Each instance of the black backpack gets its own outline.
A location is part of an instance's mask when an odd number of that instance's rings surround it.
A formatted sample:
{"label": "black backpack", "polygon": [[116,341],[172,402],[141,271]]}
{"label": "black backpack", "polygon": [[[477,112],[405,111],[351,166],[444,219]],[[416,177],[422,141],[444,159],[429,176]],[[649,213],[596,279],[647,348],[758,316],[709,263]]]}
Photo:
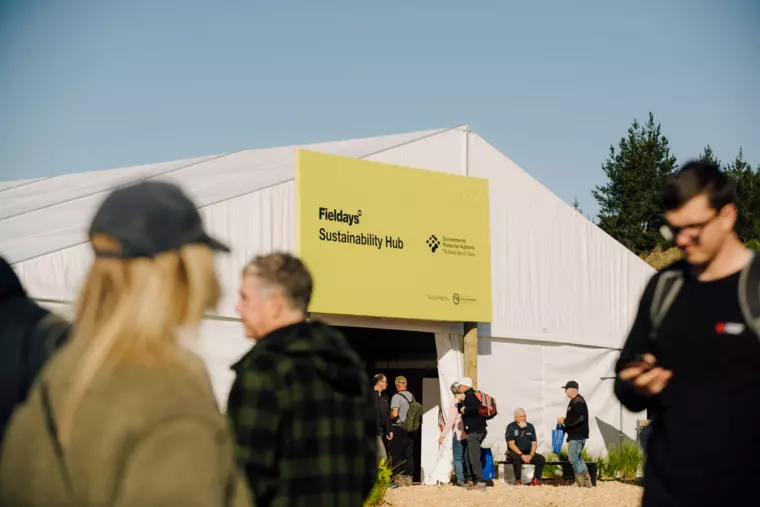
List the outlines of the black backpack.
{"label": "black backpack", "polygon": [[[671,269],[662,272],[657,280],[650,310],[651,331],[650,335],[651,339],[656,339],[657,333],[665,316],[675,300],[688,274],[688,265],[682,261]],[[739,302],[746,325],[760,338],[760,255],[753,253],[752,259],[740,274],[738,289]]]}

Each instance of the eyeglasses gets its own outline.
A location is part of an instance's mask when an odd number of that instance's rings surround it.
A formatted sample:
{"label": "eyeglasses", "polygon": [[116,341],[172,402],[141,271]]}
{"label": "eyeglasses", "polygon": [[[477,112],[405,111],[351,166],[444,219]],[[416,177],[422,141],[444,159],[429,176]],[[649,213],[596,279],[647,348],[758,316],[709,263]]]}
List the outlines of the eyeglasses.
{"label": "eyeglasses", "polygon": [[720,216],[719,213],[704,221],[683,226],[678,227],[668,224],[661,226],[660,233],[665,240],[669,241],[674,241],[681,233],[686,233],[691,240],[698,240],[705,227]]}

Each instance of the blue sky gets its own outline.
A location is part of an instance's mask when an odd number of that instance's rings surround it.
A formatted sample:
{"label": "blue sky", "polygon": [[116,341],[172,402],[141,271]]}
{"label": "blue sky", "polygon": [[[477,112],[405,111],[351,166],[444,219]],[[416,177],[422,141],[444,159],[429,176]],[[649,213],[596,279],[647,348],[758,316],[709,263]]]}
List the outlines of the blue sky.
{"label": "blue sky", "polygon": [[576,195],[587,214],[598,211],[589,190],[603,182],[602,162],[633,120],[654,112],[680,161],[697,155],[708,142],[722,159],[733,158],[741,146],[751,163],[760,165],[760,3],[756,0],[581,1],[472,1],[429,0],[372,2],[354,0],[290,1],[76,1],[0,0],[0,180],[102,169],[219,153],[239,149],[335,140],[466,124],[570,203]]}

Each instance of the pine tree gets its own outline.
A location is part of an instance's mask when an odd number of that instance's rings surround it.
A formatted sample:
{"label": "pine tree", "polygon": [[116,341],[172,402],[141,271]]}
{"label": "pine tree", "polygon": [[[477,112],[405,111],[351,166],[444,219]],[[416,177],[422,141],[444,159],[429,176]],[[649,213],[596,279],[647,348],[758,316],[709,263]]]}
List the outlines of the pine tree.
{"label": "pine tree", "polygon": [[708,161],[713,163],[721,167],[721,162],[717,158],[714,153],[709,143],[704,149],[703,153],[700,155],[699,160],[702,161]]}
{"label": "pine tree", "polygon": [[738,215],[735,230],[742,241],[746,243],[755,240],[760,240],[760,165],[756,170],[744,159],[743,150],[740,149],[738,156],[724,168],[727,175],[733,179],[736,186]]}
{"label": "pine tree", "polygon": [[668,140],[661,132],[661,125],[655,122],[654,116],[650,111],[647,123],[642,126],[635,118],[626,137],[621,138],[618,148],[610,145],[609,158],[602,167],[608,181],[605,185],[596,187],[592,192],[600,207],[598,226],[636,254],[650,252],[659,244],[664,242],[659,233],[659,228],[663,223],[660,194],[666,180],[674,171],[677,159],[671,153]]}

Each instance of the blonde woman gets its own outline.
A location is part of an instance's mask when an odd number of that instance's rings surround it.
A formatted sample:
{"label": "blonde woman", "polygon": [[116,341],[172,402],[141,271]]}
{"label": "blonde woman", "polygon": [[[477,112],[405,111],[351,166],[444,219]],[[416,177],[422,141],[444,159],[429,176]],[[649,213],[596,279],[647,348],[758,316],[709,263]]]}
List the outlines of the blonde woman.
{"label": "blonde woman", "polygon": [[450,387],[453,397],[449,407],[447,418],[447,422],[441,433],[439,440],[439,445],[442,445],[449,432],[453,432],[453,455],[456,480],[456,486],[464,486],[468,483],[467,478],[470,474],[469,460],[467,458],[467,435],[462,420],[462,415],[458,409],[459,405],[464,399],[464,395],[460,393],[459,384],[455,381]]}
{"label": "blonde woman", "polygon": [[216,305],[220,288],[214,272],[213,250],[229,250],[204,232],[196,207],[178,187],[167,183],[145,182],[115,190],[104,202],[93,220],[89,235],[95,258],[80,295],[72,340],[49,363],[38,378],[26,403],[12,417],[0,460],[0,505],[52,507],[59,505],[94,506],[202,506],[251,505],[247,486],[234,465],[234,443],[225,418],[218,410],[203,363],[178,343],[178,332],[198,326],[205,311]]}

